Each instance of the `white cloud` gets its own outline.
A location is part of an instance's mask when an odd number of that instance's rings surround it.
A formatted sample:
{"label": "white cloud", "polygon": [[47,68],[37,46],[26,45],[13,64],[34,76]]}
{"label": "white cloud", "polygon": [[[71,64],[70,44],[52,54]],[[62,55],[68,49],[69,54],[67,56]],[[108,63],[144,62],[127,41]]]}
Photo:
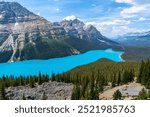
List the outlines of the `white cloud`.
{"label": "white cloud", "polygon": [[135,1],[139,4],[150,4],[150,0],[137,0]]}
{"label": "white cloud", "polygon": [[88,25],[89,24],[103,26],[112,26],[117,25],[115,26],[127,25],[131,23],[131,22],[127,20],[123,20],[115,19],[117,20],[113,20],[109,21],[111,20],[100,22],[101,23],[91,22],[87,22],[86,24]]}
{"label": "white cloud", "polygon": [[115,0],[115,2],[120,3],[124,3],[135,4],[135,0]]}
{"label": "white cloud", "polygon": [[106,21],[99,24],[103,26],[112,25],[126,25],[130,24],[130,21],[124,20],[114,20],[110,21]]}
{"label": "white cloud", "polygon": [[[127,31],[132,31],[132,33],[134,29],[132,29],[128,28],[128,26],[131,22],[132,21],[124,20],[117,19],[115,20],[109,20],[101,22],[87,22],[86,25],[92,24],[93,25],[104,35],[110,37],[112,37],[125,34]],[[136,29],[135,31],[137,31]]]}
{"label": "white cloud", "polygon": [[126,8],[121,11],[121,13],[120,13],[123,18],[130,18],[138,16],[138,15],[147,11],[149,7],[149,5],[136,5],[129,8]]}
{"label": "white cloud", "polygon": [[[91,24],[95,26],[103,35],[110,37],[114,37],[119,35],[123,35],[127,33],[134,32],[144,32],[146,29],[141,26],[142,27],[137,26],[136,28],[135,23],[142,23],[142,21],[149,20],[148,18],[150,15],[149,9],[150,7],[150,0],[114,0],[115,2],[120,3],[125,3],[131,5],[125,8],[122,8],[122,7],[118,9],[120,11],[117,17],[121,17],[116,19],[114,18],[107,18],[107,20],[104,20],[100,22],[95,21],[97,20],[91,20],[94,22],[89,22],[86,24]],[[147,27],[147,31],[148,29]]]}
{"label": "white cloud", "polygon": [[66,17],[62,19],[64,20],[67,20],[68,21],[77,19],[77,17],[73,15],[69,16]]}
{"label": "white cloud", "polygon": [[112,29],[112,33],[111,31],[112,35],[116,36],[121,35],[122,35],[133,32],[133,33],[136,32],[140,32],[144,30],[135,29],[137,28],[132,28],[128,26],[121,26],[119,27],[113,27]]}
{"label": "white cloud", "polygon": [[143,17],[141,17],[140,16],[139,21],[145,21],[147,19]]}
{"label": "white cloud", "polygon": [[150,0],[115,0],[116,2],[121,3],[127,3],[131,4],[131,7],[125,8],[120,12],[120,15],[124,18],[129,18],[138,17],[149,13],[150,1]]}
{"label": "white cloud", "polygon": [[57,9],[55,10],[59,12],[61,10],[59,8],[55,8]]}

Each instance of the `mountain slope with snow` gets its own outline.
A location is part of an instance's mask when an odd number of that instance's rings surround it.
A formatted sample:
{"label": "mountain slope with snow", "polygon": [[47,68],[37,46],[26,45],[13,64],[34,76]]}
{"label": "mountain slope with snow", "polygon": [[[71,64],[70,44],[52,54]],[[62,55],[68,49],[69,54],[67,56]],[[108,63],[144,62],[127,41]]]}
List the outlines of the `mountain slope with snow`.
{"label": "mountain slope with snow", "polygon": [[55,23],[50,22],[43,18],[31,12],[16,2],[0,2],[0,62],[9,62],[26,60],[37,59],[47,59],[57,57],[67,56],[75,54],[79,54],[90,50],[99,49],[104,49],[111,48],[115,49],[120,50],[122,49],[119,44],[115,42],[110,40],[103,36],[101,34],[95,27],[91,25],[87,26],[81,21],[75,17],[69,17],[65,18],[62,22],[53,22]]}
{"label": "mountain slope with snow", "polygon": [[133,46],[150,46],[150,31],[146,32],[136,33],[131,33],[121,36],[114,40],[117,41],[119,41],[117,42],[124,44],[122,45]]}

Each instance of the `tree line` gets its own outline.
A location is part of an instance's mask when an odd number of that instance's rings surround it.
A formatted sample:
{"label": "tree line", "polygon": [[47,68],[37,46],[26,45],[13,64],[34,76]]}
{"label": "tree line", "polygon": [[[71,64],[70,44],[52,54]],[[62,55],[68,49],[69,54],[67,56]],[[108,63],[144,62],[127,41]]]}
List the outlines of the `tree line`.
{"label": "tree line", "polygon": [[[72,83],[74,86],[72,94],[72,100],[98,100],[99,98],[99,94],[103,92],[105,87],[111,84],[111,87],[115,87],[121,85],[126,84],[130,82],[133,82],[135,77],[137,77],[137,82],[138,82],[144,85],[148,88],[150,87],[150,60],[147,60],[149,61],[139,63],[133,62],[127,62],[119,63],[108,61],[98,61],[94,63],[71,70],[71,71],[60,74],[54,74],[54,72],[50,78],[48,75],[44,75],[40,73],[36,76],[22,76],[18,77],[10,76],[3,76],[0,80],[0,95],[1,99],[6,99],[5,94],[5,88],[9,87],[24,86],[29,86],[32,88],[36,86],[36,85],[40,85],[45,82],[48,82],[49,80],[59,82]],[[117,92],[115,96],[119,96],[121,95]]]}
{"label": "tree line", "polygon": [[48,75],[43,75],[40,73],[39,72],[38,76],[28,76],[30,77],[26,76],[28,77],[24,76],[15,77],[13,76],[2,76],[2,78],[0,78],[0,99],[3,100],[7,99],[7,97],[5,95],[5,88],[9,87],[24,86],[31,86],[29,87],[33,88],[37,85],[40,85],[45,82],[48,82],[50,78]]}
{"label": "tree line", "polygon": [[141,64],[139,71],[137,82],[138,82],[144,85],[144,87],[145,85],[147,89],[150,89],[150,60],[146,60],[148,61],[142,61]]}
{"label": "tree line", "polygon": [[134,81],[135,74],[134,74],[133,70],[126,70],[122,72],[113,73],[111,77],[111,79],[107,74],[103,74],[99,69],[97,72],[94,72],[90,71],[91,73],[87,75],[86,74],[82,75],[77,73],[76,74],[72,74],[69,72],[57,75],[53,74],[51,80],[53,81],[69,83],[73,83],[74,85],[74,87],[72,95],[72,100],[98,100],[99,98],[99,94],[103,92],[104,90],[104,86],[108,86],[108,83],[111,83],[112,88],[121,85],[126,84],[130,82]]}

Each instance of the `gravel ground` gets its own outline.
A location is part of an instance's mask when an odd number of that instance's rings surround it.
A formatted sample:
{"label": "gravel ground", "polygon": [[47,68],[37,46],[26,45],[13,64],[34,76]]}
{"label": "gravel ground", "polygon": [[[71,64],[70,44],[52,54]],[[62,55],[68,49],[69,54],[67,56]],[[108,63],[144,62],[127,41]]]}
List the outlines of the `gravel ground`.
{"label": "gravel ground", "polygon": [[113,98],[114,91],[115,93],[117,90],[121,90],[120,91],[125,98],[123,99],[128,100],[134,99],[132,98],[138,96],[139,92],[145,87],[138,83],[131,83],[129,84],[120,86],[110,89],[107,90],[100,94],[100,99],[105,100],[112,100]]}

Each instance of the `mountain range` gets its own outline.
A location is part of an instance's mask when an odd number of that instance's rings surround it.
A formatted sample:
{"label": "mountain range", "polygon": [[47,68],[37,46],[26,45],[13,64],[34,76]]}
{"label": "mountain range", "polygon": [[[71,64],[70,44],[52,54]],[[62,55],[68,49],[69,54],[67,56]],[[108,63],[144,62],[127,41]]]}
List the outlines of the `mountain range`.
{"label": "mountain range", "polygon": [[122,36],[120,36],[114,41],[117,41],[122,44],[128,46],[142,46],[146,47],[144,46],[148,47],[146,46],[150,47],[150,31],[146,32],[137,33],[139,32],[135,33],[129,33]]}
{"label": "mountain range", "polygon": [[95,27],[91,25],[87,25],[83,22],[78,19],[68,20],[64,19],[63,21],[59,22],[52,22],[48,21],[42,17],[31,12],[16,2],[0,2],[0,63],[3,62],[10,62],[26,60],[37,59],[47,59],[51,58],[67,56],[86,52],[90,50],[111,48],[117,50],[121,50],[122,48],[119,43],[110,40],[101,34]]}

